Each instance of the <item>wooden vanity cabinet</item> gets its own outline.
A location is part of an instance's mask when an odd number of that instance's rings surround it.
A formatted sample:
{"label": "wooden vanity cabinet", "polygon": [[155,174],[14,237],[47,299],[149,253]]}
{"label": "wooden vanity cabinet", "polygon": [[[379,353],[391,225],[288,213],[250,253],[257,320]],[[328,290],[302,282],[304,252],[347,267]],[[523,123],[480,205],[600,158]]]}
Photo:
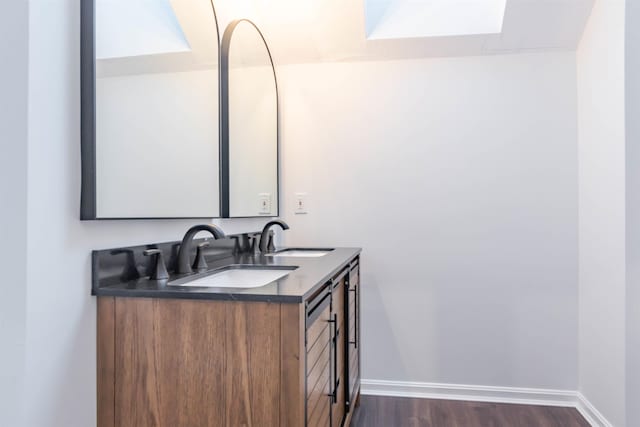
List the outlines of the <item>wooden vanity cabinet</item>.
{"label": "wooden vanity cabinet", "polygon": [[97,423],[99,427],[130,427],[149,426],[168,427],[215,426],[298,427],[340,427],[349,425],[359,394],[360,359],[359,354],[359,258],[355,258],[305,303],[113,297],[98,296]]}

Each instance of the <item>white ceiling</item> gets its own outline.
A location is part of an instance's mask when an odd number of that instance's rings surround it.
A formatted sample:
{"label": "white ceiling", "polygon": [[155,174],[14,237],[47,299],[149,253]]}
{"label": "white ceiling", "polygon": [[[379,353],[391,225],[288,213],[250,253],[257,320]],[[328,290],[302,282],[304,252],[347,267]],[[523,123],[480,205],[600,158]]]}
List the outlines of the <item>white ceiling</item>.
{"label": "white ceiling", "polygon": [[[391,25],[385,31],[383,38],[376,34],[375,25],[367,27],[365,0],[214,0],[222,32],[229,20],[248,17],[258,24],[269,44],[276,64],[327,61],[412,58],[419,57],[477,55],[542,50],[572,50],[576,48],[593,5],[593,0],[507,0],[501,32],[496,34],[479,34],[433,37],[409,37],[401,32],[402,20],[391,24],[382,24],[384,18],[378,21],[382,26]],[[419,28],[420,23],[412,19],[410,27]],[[394,38],[391,26],[399,30]],[[431,0],[412,0],[419,3]]]}

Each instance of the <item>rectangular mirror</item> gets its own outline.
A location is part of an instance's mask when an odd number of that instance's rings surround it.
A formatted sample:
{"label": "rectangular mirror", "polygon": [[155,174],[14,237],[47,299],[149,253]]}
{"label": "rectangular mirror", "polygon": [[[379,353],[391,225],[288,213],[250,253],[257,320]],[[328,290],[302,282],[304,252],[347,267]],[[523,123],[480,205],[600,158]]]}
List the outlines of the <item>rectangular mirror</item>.
{"label": "rectangular mirror", "polygon": [[219,119],[219,37],[215,12],[211,0],[82,0],[82,186],[81,219],[157,218],[211,218],[220,216]]}
{"label": "rectangular mirror", "polygon": [[262,34],[252,22],[247,20],[240,20],[230,23],[224,33],[221,50],[222,140],[222,217],[272,217],[279,215],[279,164],[278,93],[275,72],[270,52]]}

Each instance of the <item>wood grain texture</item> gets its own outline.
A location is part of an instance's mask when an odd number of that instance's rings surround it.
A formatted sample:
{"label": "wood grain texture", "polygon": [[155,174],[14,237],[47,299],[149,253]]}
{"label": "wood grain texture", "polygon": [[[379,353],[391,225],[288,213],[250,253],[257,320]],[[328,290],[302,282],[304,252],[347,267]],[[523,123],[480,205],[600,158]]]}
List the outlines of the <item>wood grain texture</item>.
{"label": "wood grain texture", "polygon": [[226,306],[227,320],[232,322],[227,325],[226,354],[226,374],[225,389],[227,398],[226,411],[227,426],[280,426],[280,309],[280,305],[260,302],[228,302]]}
{"label": "wood grain texture", "polygon": [[323,383],[328,380],[330,372],[330,367],[331,347],[328,342],[324,347],[323,352],[319,355],[318,360],[314,361],[307,359],[307,367],[308,371],[307,378],[307,394],[308,398],[311,398],[313,389],[321,382]]}
{"label": "wood grain texture", "polygon": [[306,369],[306,414],[307,426],[321,425],[326,420],[328,425],[330,410],[329,395],[332,389],[331,378],[333,347],[331,342],[333,325],[329,322],[331,315],[331,307],[329,304],[311,324],[307,325],[306,336],[307,340]]}
{"label": "wood grain texture", "polygon": [[352,409],[348,411],[345,417],[344,423],[344,427],[348,427],[352,426],[354,411],[353,409]]}
{"label": "wood grain texture", "polygon": [[296,427],[303,426],[305,422],[305,412],[306,390],[305,386],[306,374],[305,361],[306,357],[305,338],[305,313],[303,304],[281,304],[281,315],[280,319],[281,331],[280,390],[280,422],[282,427]]}
{"label": "wood grain texture", "polygon": [[[309,427],[329,427],[330,423],[330,398],[326,395],[318,404],[311,413],[307,425]],[[327,389],[329,384],[327,381]]]}
{"label": "wood grain texture", "polygon": [[97,303],[97,427],[115,427],[114,411],[115,407],[115,298],[111,297],[99,297]]}
{"label": "wood grain texture", "polygon": [[312,324],[307,326],[306,338],[307,340],[307,350],[312,349],[322,333],[327,326],[330,319],[331,313],[331,309],[328,305],[321,313],[313,322]]}
{"label": "wood grain texture", "polygon": [[488,403],[427,399],[420,399],[393,397],[361,396],[361,404],[354,412],[352,427],[387,427],[391,426],[402,427],[590,427],[586,421],[575,408],[550,407],[526,405]]}
{"label": "wood grain texture", "polygon": [[225,364],[224,356],[226,323],[223,303],[186,300],[142,299],[117,298],[116,303],[116,335],[115,418],[117,427],[136,426],[164,426],[225,425],[225,396],[220,391],[224,381]]}
{"label": "wood grain texture", "polygon": [[[330,371],[330,365],[327,357],[327,363],[322,366],[318,366],[317,371],[319,371],[320,376],[316,377],[308,377],[307,386],[307,419],[309,419],[319,402],[324,401],[331,392]],[[315,380],[317,382],[312,385]]]}
{"label": "wood grain texture", "polygon": [[307,365],[311,367],[316,363],[320,355],[320,354],[324,352],[324,348],[329,344],[330,338],[330,330],[329,325],[327,322],[325,327],[318,337],[315,342],[307,351]]}
{"label": "wood grain texture", "polygon": [[[115,351],[113,423],[116,427],[141,426],[175,427],[208,426],[280,426],[281,401],[281,305],[261,302],[236,302],[127,298],[115,298]],[[98,404],[106,410],[106,405]]]}

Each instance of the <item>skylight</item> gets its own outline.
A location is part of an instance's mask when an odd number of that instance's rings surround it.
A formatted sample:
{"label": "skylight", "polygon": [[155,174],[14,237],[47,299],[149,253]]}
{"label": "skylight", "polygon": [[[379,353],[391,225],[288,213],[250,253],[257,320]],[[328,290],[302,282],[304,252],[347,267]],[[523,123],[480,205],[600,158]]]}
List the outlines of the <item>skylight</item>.
{"label": "skylight", "polygon": [[430,37],[463,36],[501,33],[506,4],[506,0],[365,0],[366,31],[368,39],[388,39]]}
{"label": "skylight", "polygon": [[96,0],[96,55],[98,59],[118,58],[190,51],[190,48],[169,0]]}

